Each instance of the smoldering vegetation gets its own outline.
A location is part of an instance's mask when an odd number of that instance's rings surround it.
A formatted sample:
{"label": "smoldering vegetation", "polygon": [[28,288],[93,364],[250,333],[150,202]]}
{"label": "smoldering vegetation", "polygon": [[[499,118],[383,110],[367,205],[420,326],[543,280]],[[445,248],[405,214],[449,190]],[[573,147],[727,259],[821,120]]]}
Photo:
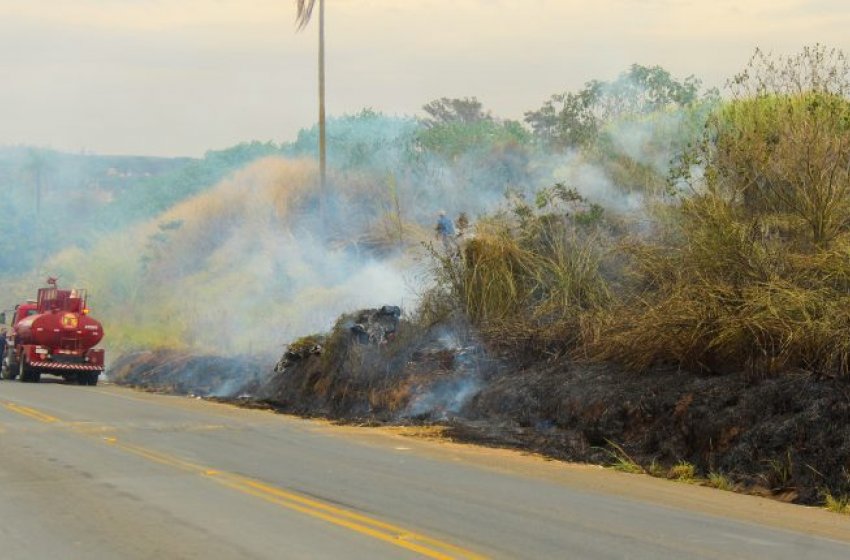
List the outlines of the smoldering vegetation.
{"label": "smoldering vegetation", "polygon": [[306,337],[293,342],[277,364],[268,382],[256,394],[258,400],[283,411],[365,422],[421,421],[448,420],[459,416],[465,404],[500,369],[499,361],[488,354],[469,328],[460,321],[443,321],[429,325],[419,319],[401,318],[393,305],[342,315],[329,334]]}
{"label": "smoldering vegetation", "polygon": [[171,394],[212,398],[235,399],[253,397],[266,379],[270,365],[253,356],[220,356],[173,350],[151,350],[126,353],[113,362],[110,368],[111,381],[124,385]]}
{"label": "smoldering vegetation", "polygon": [[[44,266],[93,291],[93,306],[109,327],[109,342],[117,352],[145,351],[122,360],[110,373],[120,382],[187,393],[235,397],[282,411],[360,422],[443,422],[459,437],[529,448],[558,457],[609,463],[638,472],[667,473],[683,463],[697,476],[729,481],[729,485],[808,503],[850,495],[848,302],[850,207],[850,111],[847,64],[842,53],[817,46],[789,58],[756,55],[723,96],[702,89],[696,79],[676,80],[662,69],[633,66],[617,78],[553,96],[520,123],[495,118],[475,99],[440,99],[426,105],[423,119],[388,117],[372,110],[331,120],[329,130],[333,194],[325,199],[316,188],[315,129],[303,131],[296,142],[280,146],[259,145],[252,163],[87,247],[72,245],[51,254]],[[249,356],[278,365],[259,371],[245,361],[197,361],[180,376],[179,356]],[[432,228],[440,209],[452,216],[458,236],[443,244]]]}

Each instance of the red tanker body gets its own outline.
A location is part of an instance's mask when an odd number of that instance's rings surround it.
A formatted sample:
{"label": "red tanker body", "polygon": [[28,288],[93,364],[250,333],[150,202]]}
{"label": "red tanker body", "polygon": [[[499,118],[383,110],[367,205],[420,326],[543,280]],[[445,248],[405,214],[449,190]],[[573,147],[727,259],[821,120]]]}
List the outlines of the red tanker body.
{"label": "red tanker body", "polygon": [[38,382],[42,373],[52,374],[86,385],[96,385],[100,373],[104,368],[104,350],[94,348],[104,336],[102,325],[90,316],[86,303],[86,294],[84,290],[63,290],[57,288],[55,278],[47,280],[50,287],[39,289],[37,302],[30,301],[16,306],[6,338],[6,352],[0,373],[4,379],[13,379],[17,377],[26,382]]}

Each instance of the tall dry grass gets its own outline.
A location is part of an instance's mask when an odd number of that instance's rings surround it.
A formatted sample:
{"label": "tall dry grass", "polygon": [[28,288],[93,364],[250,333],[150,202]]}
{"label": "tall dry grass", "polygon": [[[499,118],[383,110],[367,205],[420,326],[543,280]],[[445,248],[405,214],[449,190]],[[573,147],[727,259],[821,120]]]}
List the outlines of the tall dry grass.
{"label": "tall dry grass", "polygon": [[795,370],[817,375],[850,375],[850,104],[844,96],[822,90],[787,93],[762,93],[725,103],[709,118],[706,135],[683,160],[701,166],[702,174],[687,168],[680,178],[690,187],[677,198],[654,197],[647,211],[656,218],[649,228],[631,229],[588,206],[576,193],[558,184],[539,193],[537,208],[519,200],[511,210],[481,221],[458,259],[444,257],[442,272],[446,292],[493,344],[530,355],[570,354],[593,360],[614,361],[638,371],[662,363],[692,370],[714,372],[739,371],[756,377]]}
{"label": "tall dry grass", "polygon": [[739,100],[726,105],[713,120],[699,158],[705,166],[704,181],[672,209],[673,217],[662,235],[623,245],[630,258],[629,290],[619,301],[591,345],[598,359],[615,360],[637,370],[665,362],[688,368],[715,372],[743,370],[757,376],[796,369],[819,375],[850,375],[850,104],[844,98],[821,92],[798,95],[772,95]]}
{"label": "tall dry grass", "polygon": [[479,222],[475,227],[474,236],[464,244],[459,256],[441,255],[440,281],[445,288],[472,323],[485,333],[493,344],[520,354],[544,356],[572,352],[583,338],[582,332],[589,324],[588,318],[608,305],[611,295],[608,284],[602,273],[602,266],[607,254],[607,241],[598,210],[567,211],[553,206],[541,198],[540,209],[518,203],[512,210]]}

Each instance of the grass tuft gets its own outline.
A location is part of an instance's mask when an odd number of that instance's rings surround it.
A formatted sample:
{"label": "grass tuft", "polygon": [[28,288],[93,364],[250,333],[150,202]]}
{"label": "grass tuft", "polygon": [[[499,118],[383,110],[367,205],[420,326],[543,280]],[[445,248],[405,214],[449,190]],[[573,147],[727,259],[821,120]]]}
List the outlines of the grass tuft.
{"label": "grass tuft", "polygon": [[695,482],[695,478],[696,470],[694,465],[685,461],[681,461],[671,467],[667,473],[667,478],[681,482],[691,483]]}
{"label": "grass tuft", "polygon": [[734,483],[726,476],[720,473],[712,472],[708,476],[707,485],[720,490],[729,491],[733,491],[735,487]]}
{"label": "grass tuft", "polygon": [[617,471],[632,474],[647,474],[647,471],[642,467],[619,445],[609,440],[605,440],[610,448],[604,450],[609,454],[610,462],[608,466]]}
{"label": "grass tuft", "polygon": [[836,513],[850,515],[850,495],[843,494],[836,497],[829,492],[825,492],[824,497],[824,507],[829,511]]}

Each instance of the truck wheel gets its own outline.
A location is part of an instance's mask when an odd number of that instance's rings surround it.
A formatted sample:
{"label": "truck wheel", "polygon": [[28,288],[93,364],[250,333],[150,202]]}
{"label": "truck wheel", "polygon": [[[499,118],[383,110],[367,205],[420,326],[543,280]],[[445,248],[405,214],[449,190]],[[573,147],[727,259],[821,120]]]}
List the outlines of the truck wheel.
{"label": "truck wheel", "polygon": [[40,380],[41,372],[33,368],[25,363],[25,359],[23,356],[19,363],[19,374],[21,382],[34,383],[39,383]]}

